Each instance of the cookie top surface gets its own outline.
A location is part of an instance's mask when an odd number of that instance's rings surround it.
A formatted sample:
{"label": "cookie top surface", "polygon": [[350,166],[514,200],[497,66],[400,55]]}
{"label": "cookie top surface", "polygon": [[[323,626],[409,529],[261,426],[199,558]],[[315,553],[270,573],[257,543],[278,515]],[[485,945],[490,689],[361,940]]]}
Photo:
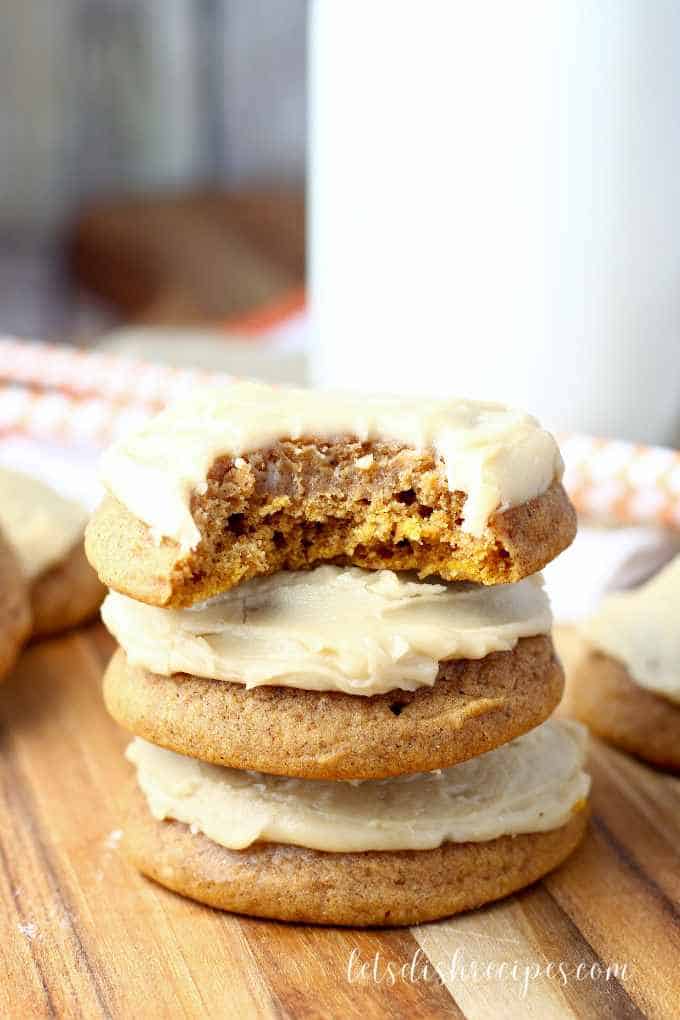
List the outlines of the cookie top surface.
{"label": "cookie top surface", "polygon": [[219,767],[168,751],[137,738],[128,748],[127,757],[137,768],[137,778],[155,818],[170,818],[186,823],[226,848],[242,849],[256,842],[286,843],[329,852],[358,852],[372,850],[418,850],[435,848],[445,842],[482,842],[506,835],[550,830],[566,823],[576,805],[587,797],[590,782],[583,771],[586,752],[586,730],[576,722],[549,722],[495,750],[443,771],[361,783],[293,779]]}
{"label": "cookie top surface", "polygon": [[441,664],[435,684],[413,692],[397,691],[371,697],[266,686],[248,690],[241,684],[208,680],[181,674],[165,677],[129,665],[122,650],[115,653],[104,677],[104,695],[108,710],[118,722],[138,736],[175,751],[221,765],[297,777],[320,779],[357,779],[380,778],[447,767],[504,744],[545,721],[559,703],[563,690],[563,675],[548,635],[520,639],[513,651],[492,653],[479,660],[457,660]]}
{"label": "cookie top surface", "polygon": [[237,457],[270,447],[278,441],[313,437],[321,440],[396,441],[416,450],[434,451],[443,464],[449,490],[466,493],[463,529],[480,536],[495,510],[521,505],[543,492],[562,474],[562,462],[554,439],[530,416],[497,404],[458,399],[442,401],[329,393],[243,382],[212,390],[198,389],[192,397],[179,401],[130,436],[116,443],[102,459],[101,478],[110,493],[158,536],[174,540],[185,552],[198,546],[201,536],[191,510],[192,494],[205,491],[210,468],[219,457]]}
{"label": "cookie top surface", "polygon": [[645,584],[636,589],[615,593],[605,597],[597,611],[580,626],[581,633],[591,645],[622,663],[634,683],[680,705],[680,631],[677,620],[680,597],[680,557],[676,557],[672,562]]}
{"label": "cookie top surface", "polygon": [[87,519],[86,511],[81,505],[62,496],[49,486],[34,477],[2,468],[0,472],[0,525],[17,553],[25,576],[31,580],[62,561],[82,537]]}
{"label": "cookie top surface", "polygon": [[549,603],[539,575],[511,585],[492,587],[424,582],[386,570],[374,572],[326,565],[306,572],[284,572],[248,581],[204,604],[177,610],[148,606],[115,592],[108,595],[102,610],[102,619],[125,651],[129,662],[161,675],[180,673],[256,686],[270,685],[371,696],[395,689],[412,690],[434,684],[442,660],[473,659],[514,648],[520,638],[549,633],[552,621]]}

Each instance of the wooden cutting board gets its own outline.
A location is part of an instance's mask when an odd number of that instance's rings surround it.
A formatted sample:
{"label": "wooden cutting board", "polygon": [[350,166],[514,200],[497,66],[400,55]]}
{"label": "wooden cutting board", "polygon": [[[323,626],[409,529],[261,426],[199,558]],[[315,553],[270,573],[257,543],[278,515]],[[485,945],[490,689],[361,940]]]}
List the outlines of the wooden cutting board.
{"label": "wooden cutting board", "polygon": [[[131,769],[121,755],[128,737],[104,714],[99,682],[113,642],[97,624],[65,638],[31,647],[0,691],[0,960],[0,1013],[1,1017],[230,1018],[424,1018],[435,1017],[506,1018],[677,1017],[680,1013],[680,858],[680,782],[596,744],[591,752],[594,815],[587,841],[566,866],[535,887],[496,905],[450,921],[407,930],[367,931],[312,928],[239,918],[194,905],[142,878],[127,865],[119,846]],[[609,980],[589,976],[614,963],[627,968]],[[443,980],[433,979],[432,962],[443,966]]]}

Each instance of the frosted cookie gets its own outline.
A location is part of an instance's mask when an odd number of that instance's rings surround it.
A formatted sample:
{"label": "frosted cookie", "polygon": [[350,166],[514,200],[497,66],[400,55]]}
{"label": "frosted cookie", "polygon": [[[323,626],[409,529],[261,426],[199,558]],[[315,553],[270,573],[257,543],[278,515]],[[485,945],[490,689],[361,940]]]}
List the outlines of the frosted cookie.
{"label": "frosted cookie", "polygon": [[420,581],[407,574],[327,565],[307,571],[278,573],[270,577],[255,578],[204,603],[178,610],[152,607],[117,593],[109,593],[102,607],[102,619],[125,652],[129,663],[159,674],[187,673],[208,679],[242,683],[247,687],[274,686],[371,696],[395,690],[411,691],[434,684],[441,664],[454,659],[480,659],[493,652],[512,650],[520,638],[550,634],[552,617],[541,574],[510,585],[489,587],[460,583],[446,584]]}
{"label": "frosted cookie", "polygon": [[416,691],[397,690],[369,697],[335,691],[323,692],[264,685],[248,690],[244,685],[179,674],[163,676],[129,665],[122,650],[115,653],[104,677],[104,696],[108,712],[125,728],[153,743],[220,765],[312,779],[361,779],[385,777],[450,766],[501,745],[543,722],[559,703],[563,689],[563,674],[548,635],[520,639],[512,651],[492,653],[480,659],[462,659],[440,664],[433,686],[421,686]]}
{"label": "frosted cookie", "polygon": [[84,508],[74,501],[64,498],[39,480],[17,472],[0,469],[0,524],[16,551],[24,574],[29,584],[34,637],[42,637],[59,632],[91,618],[97,611],[104,595],[104,589],[84,556],[83,537],[87,516]]}
{"label": "frosted cookie", "polygon": [[56,634],[86,622],[94,618],[105,594],[105,589],[87,560],[82,538],[62,562],[47,570],[36,579],[30,589],[31,606],[33,619],[33,636],[39,638]]}
{"label": "frosted cookie", "polygon": [[680,637],[677,620],[680,603],[680,556],[646,584],[636,589],[607,596],[596,613],[579,628],[588,648],[570,674],[568,710],[591,727],[594,733],[613,744],[658,766],[680,772]]}
{"label": "frosted cookie", "polygon": [[516,581],[539,570],[573,540],[576,516],[561,485],[562,463],[554,439],[530,417],[499,405],[457,400],[442,402],[344,396],[243,383],[197,394],[162,413],[140,431],[113,446],[103,459],[101,472],[108,494],[87,528],[87,556],[109,588],[156,606],[182,606],[201,601],[255,576],[309,568],[325,560],[372,569],[414,570],[420,575],[496,584]]}
{"label": "frosted cookie", "polygon": [[31,616],[27,585],[15,552],[0,532],[0,680],[4,679],[12,668],[24,643],[31,631]]}
{"label": "frosted cookie", "polygon": [[562,676],[549,639],[552,617],[540,575],[513,584],[493,587],[425,582],[384,570],[375,572],[326,565],[309,570],[252,579],[206,603],[182,609],[152,607],[112,592],[102,606],[102,618],[125,652],[113,659],[104,687],[109,710],[125,726],[155,742],[220,764],[309,777],[366,778],[441,767],[495,747],[543,721],[555,707],[562,690]]}
{"label": "frosted cookie", "polygon": [[633,681],[625,666],[619,661],[603,653],[591,650],[569,675],[568,693],[564,703],[564,712],[587,724],[594,734],[625,751],[662,768],[680,773],[680,706],[642,687]]}
{"label": "frosted cookie", "polygon": [[311,782],[216,768],[136,740],[127,753],[136,766],[140,791],[126,828],[125,846],[138,869],[173,890],[221,909],[284,920],[347,925],[395,925],[420,923],[469,909],[506,895],[530,883],[561,863],[574,849],[586,829],[589,780],[584,771],[585,731],[573,723],[550,722],[506,746],[440,773],[358,784]]}
{"label": "frosted cookie", "polygon": [[525,888],[562,864],[576,848],[586,831],[588,810],[579,810],[565,825],[547,832],[502,837],[483,843],[447,843],[435,850],[331,854],[290,846],[259,844],[246,851],[230,851],[177,822],[160,822],[151,817],[137,794],[138,804],[128,817],[124,846],[133,864],[148,877],[175,892],[208,905],[236,913],[295,922],[353,926],[399,926],[425,923],[475,908]]}

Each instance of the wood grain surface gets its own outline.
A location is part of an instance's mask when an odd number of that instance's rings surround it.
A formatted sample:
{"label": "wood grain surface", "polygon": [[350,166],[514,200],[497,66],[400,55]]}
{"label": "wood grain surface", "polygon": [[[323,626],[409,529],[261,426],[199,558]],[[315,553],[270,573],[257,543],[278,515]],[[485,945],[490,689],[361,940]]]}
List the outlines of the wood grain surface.
{"label": "wood grain surface", "polygon": [[[680,1012],[680,867],[680,782],[595,743],[591,756],[594,814],[587,842],[563,868],[533,888],[494,906],[445,922],[407,930],[358,931],[286,925],[231,916],[188,902],[140,877],[127,864],[119,848],[131,769],[121,755],[128,737],[104,714],[99,683],[113,643],[97,624],[66,637],[31,647],[0,691],[0,961],[0,1013],[1,1017],[230,1018],[422,1018],[437,1017],[504,1018],[677,1017]],[[607,981],[602,971],[616,963],[620,970]]]}

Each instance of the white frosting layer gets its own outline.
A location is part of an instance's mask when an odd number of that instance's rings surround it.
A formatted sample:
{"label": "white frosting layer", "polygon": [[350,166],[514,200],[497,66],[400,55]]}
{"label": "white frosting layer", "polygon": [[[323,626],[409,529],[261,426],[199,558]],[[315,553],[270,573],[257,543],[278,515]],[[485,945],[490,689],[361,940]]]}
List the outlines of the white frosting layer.
{"label": "white frosting layer", "polygon": [[135,739],[126,752],[128,759],[136,765],[138,781],[154,817],[182,821],[228,849],[242,849],[258,841],[284,843],[331,852],[355,852],[371,850],[422,850],[436,847],[445,842],[488,841],[503,835],[546,831],[563,825],[588,794],[590,782],[583,770],[586,753],[586,729],[575,722],[549,721],[509,744],[441,772],[359,783],[291,779],[212,766]]}
{"label": "white frosting layer", "polygon": [[680,557],[676,557],[665,569],[639,588],[606,596],[595,614],[581,626],[581,632],[591,644],[624,664],[631,677],[637,684],[680,705],[680,629],[678,622],[680,607]]}
{"label": "white frosting layer", "polygon": [[434,684],[440,660],[481,658],[495,651],[511,650],[520,638],[550,632],[552,618],[540,575],[512,584],[493,587],[416,581],[386,570],[375,572],[326,565],[307,572],[282,572],[270,577],[251,580],[202,605],[184,609],[163,609],[142,604],[115,592],[108,595],[102,609],[102,618],[133,664],[163,675],[184,672],[203,677],[242,683],[248,687],[271,685],[372,695],[395,689],[413,690]]}
{"label": "white frosting layer", "polygon": [[0,469],[0,526],[17,552],[24,573],[29,581],[63,560],[82,537],[87,517],[85,509],[77,503],[63,497],[38,479],[6,469]]}
{"label": "white frosting layer", "polygon": [[493,511],[521,504],[546,490],[563,467],[555,441],[532,417],[501,405],[456,399],[442,401],[344,395],[243,382],[212,390],[197,389],[196,394],[173,405],[126,439],[119,441],[104,455],[101,468],[102,482],[131,512],[149,525],[156,536],[176,540],[184,550],[195,548],[201,537],[189,511],[192,493],[205,491],[208,471],[217,456],[239,456],[273,445],[277,440],[311,437],[327,440],[350,437],[363,441],[393,440],[419,450],[433,449],[443,462],[450,490],[466,492],[464,529],[481,535]]}

